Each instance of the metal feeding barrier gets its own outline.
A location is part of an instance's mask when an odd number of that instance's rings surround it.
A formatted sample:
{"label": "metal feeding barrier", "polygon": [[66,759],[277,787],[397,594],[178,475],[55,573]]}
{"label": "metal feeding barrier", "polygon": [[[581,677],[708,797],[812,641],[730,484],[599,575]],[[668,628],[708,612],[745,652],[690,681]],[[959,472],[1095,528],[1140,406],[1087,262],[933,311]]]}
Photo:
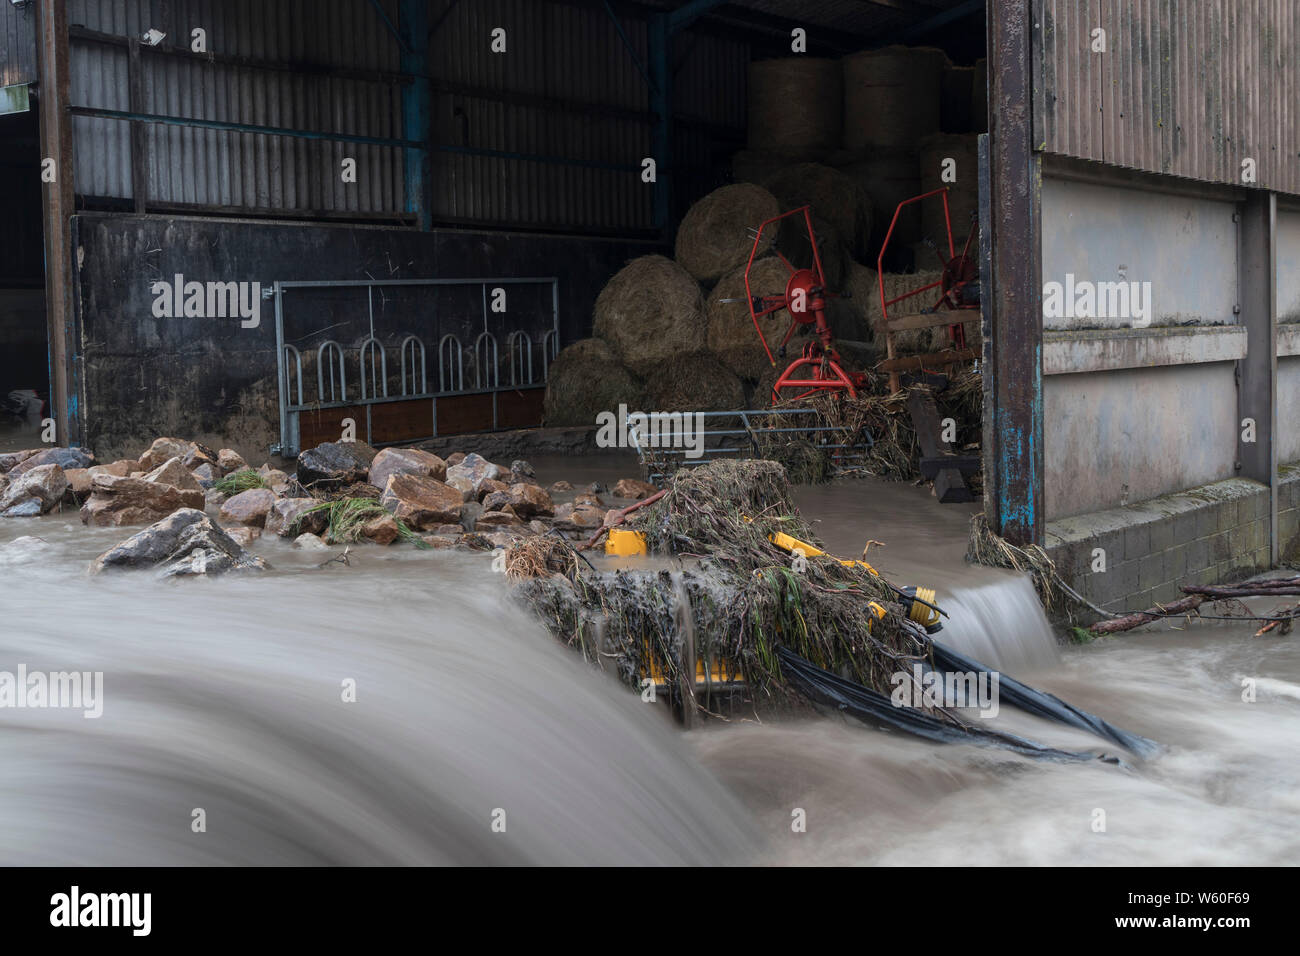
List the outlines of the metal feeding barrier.
{"label": "metal feeding barrier", "polygon": [[[662,426],[665,420],[673,427],[697,415],[705,426],[699,434],[699,457],[692,457],[693,448],[652,445],[646,440],[662,438],[662,427],[653,435],[641,435],[633,425],[627,428],[628,437],[638,455],[647,479],[652,482],[669,476],[665,466],[690,467],[725,458],[764,456],[763,438],[789,435],[805,438],[818,449],[829,453],[832,463],[843,468],[863,464],[874,442],[865,430],[858,432],[859,441],[844,442],[844,429],[826,424],[816,408],[792,407],[708,412],[652,413],[645,416],[649,423]],[[791,425],[783,421],[788,416],[813,416],[807,425]]]}
{"label": "metal feeding barrier", "polygon": [[[522,427],[540,422],[541,393],[559,348],[557,278],[498,278],[304,281],[276,281],[273,288],[279,386],[280,442],[271,451],[292,456],[301,451],[305,414],[312,417],[306,428],[312,440],[337,440],[337,424],[351,418],[359,438],[374,444],[420,440],[467,431]],[[285,295],[295,290],[352,289],[366,290],[366,311],[348,321],[365,327],[351,345],[344,335],[320,340],[314,347],[315,389],[307,384],[313,362],[302,355],[313,351],[300,335],[297,344],[285,340]],[[376,329],[375,290],[390,287],[479,287],[476,303],[467,316],[462,308],[440,318],[437,306],[417,311],[426,328]],[[528,285],[544,287],[524,297],[530,304],[504,315],[488,310],[489,289]],[[427,352],[432,347],[436,357],[436,389],[432,388]],[[389,377],[389,350],[397,364],[391,384]],[[502,375],[503,343],[508,370]],[[450,322],[457,331],[443,331]]]}

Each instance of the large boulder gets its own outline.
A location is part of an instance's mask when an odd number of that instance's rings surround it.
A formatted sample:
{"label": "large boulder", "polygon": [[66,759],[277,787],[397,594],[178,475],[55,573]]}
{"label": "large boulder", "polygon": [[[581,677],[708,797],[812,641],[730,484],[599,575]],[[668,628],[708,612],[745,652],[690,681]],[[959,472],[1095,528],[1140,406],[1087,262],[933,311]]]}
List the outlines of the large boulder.
{"label": "large boulder", "polygon": [[326,442],[303,452],[298,456],[297,473],[299,482],[305,487],[310,487],[313,483],[320,482],[343,485],[367,481],[371,464],[378,453],[365,442]]}
{"label": "large boulder", "polygon": [[220,519],[229,523],[258,527],[264,527],[269,512],[276,501],[276,493],[267,488],[254,488],[239,493],[229,498],[221,505],[219,515]]}
{"label": "large boulder", "polygon": [[7,473],[11,481],[34,468],[56,463],[61,469],[88,468],[94,464],[94,456],[79,448],[52,447],[38,452],[14,465]]}
{"label": "large boulder", "polygon": [[204,462],[216,464],[218,460],[218,453],[207,447],[196,442],[170,437],[160,437],[153,442],[149,449],[140,456],[139,463],[140,470],[149,472],[166,463],[169,459],[178,457],[185,468],[193,468]]}
{"label": "large boulder", "polygon": [[181,456],[174,456],[162,464],[151,470],[143,476],[144,480],[156,483],[170,485],[180,490],[205,490],[195,475],[184,465]]}
{"label": "large boulder", "polygon": [[92,477],[90,497],[81,508],[80,515],[84,524],[100,526],[115,526],[155,522],[183,508],[202,509],[206,506],[205,493],[201,490],[179,489],[171,485],[148,481],[142,478],[122,477],[101,474]]}
{"label": "large boulder", "polygon": [[385,488],[389,477],[394,474],[411,474],[434,478],[441,481],[446,478],[447,466],[443,459],[429,452],[412,448],[387,448],[378,452],[371,463],[368,476],[368,483],[380,489]]}
{"label": "large boulder", "polygon": [[12,479],[0,499],[0,517],[26,517],[47,513],[60,503],[68,489],[68,483],[63,469],[55,463],[35,467]]}
{"label": "large boulder", "polygon": [[389,477],[380,500],[381,505],[395,517],[415,530],[429,530],[440,525],[460,522],[464,505],[463,494],[458,490],[432,477],[404,474],[396,474]]}
{"label": "large boulder", "polygon": [[90,565],[91,574],[121,568],[159,568],[163,577],[221,573],[232,570],[265,570],[268,566],[262,558],[249,554],[217,524],[199,510],[184,508],[151,525],[97,557]]}
{"label": "large boulder", "polygon": [[328,523],[328,516],[325,510],[315,511],[310,510],[324,503],[320,499],[310,498],[285,498],[275,501],[266,515],[264,528],[268,534],[275,534],[281,537],[294,537],[303,533],[320,534],[324,532]]}

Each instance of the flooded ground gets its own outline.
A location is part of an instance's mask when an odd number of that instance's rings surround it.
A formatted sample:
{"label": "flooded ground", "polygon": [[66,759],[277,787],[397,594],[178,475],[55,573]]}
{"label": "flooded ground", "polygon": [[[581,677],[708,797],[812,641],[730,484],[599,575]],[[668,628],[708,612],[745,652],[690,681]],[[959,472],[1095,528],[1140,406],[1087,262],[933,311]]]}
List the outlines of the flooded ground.
{"label": "flooded ground", "polygon": [[[1255,864],[1293,861],[1300,846],[1300,656],[1294,637],[1252,637],[1251,626],[1227,626],[1121,637],[1083,647],[1058,648],[1026,580],[962,563],[969,506],[939,506],[924,489],[867,480],[800,490],[797,499],[832,551],[854,557],[873,538],[869,559],[898,583],[930,584],[952,616],[942,637],[952,646],[1165,746],[1146,764],[1049,763],[971,747],[939,747],[829,719],[780,724],[733,721],[683,735],[653,706],[581,662],[508,601],[486,555],[354,547],[352,565],[317,566],[342,550],[306,553],[265,537],[255,547],[276,569],[264,575],[163,583],[144,573],[87,578],[85,564],[128,532],[84,528],[73,514],[0,523],[0,671],[103,671],[103,717],[88,720],[75,710],[0,709],[0,864],[543,862],[547,863],[1110,864]],[[612,481],[637,473],[628,461],[569,459],[534,461],[541,481]],[[998,726],[1068,749],[1107,749],[1087,735],[1003,711]],[[1257,700],[1242,701],[1242,678],[1256,678]],[[806,811],[806,833],[790,828],[795,809]],[[194,832],[198,809],[207,831]]]}

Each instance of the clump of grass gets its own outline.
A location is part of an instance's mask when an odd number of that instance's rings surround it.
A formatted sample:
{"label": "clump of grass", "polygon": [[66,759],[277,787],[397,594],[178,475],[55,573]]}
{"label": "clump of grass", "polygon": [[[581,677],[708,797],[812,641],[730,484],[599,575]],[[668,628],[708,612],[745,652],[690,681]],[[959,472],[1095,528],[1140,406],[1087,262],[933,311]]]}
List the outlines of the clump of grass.
{"label": "clump of grass", "polygon": [[234,495],[248,490],[268,487],[266,480],[259,473],[252,469],[246,468],[234,472],[217,481],[213,486],[214,490],[227,495]]}
{"label": "clump of grass", "polygon": [[[327,513],[328,519],[326,534],[329,543],[348,543],[358,541],[362,536],[362,529],[365,523],[374,517],[392,516],[376,499],[353,497],[324,502],[304,511],[294,522],[295,531],[305,515],[323,511]],[[404,541],[410,542],[420,549],[430,547],[421,537],[402,520],[394,518],[397,524],[399,537]]]}

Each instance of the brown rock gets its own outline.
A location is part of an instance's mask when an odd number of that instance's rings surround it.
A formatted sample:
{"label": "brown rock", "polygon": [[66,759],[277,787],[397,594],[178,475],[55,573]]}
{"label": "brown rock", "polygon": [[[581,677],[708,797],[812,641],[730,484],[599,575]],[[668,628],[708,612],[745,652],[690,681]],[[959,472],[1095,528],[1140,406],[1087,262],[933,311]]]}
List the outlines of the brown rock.
{"label": "brown rock", "polygon": [[509,548],[520,540],[520,535],[506,531],[495,531],[484,535],[493,548]]}
{"label": "brown rock", "polygon": [[504,511],[492,511],[481,514],[476,521],[475,530],[480,533],[508,529],[522,529],[526,527],[522,521],[512,512]]}
{"label": "brown rock", "polygon": [[117,477],[128,477],[133,472],[138,470],[138,462],[130,459],[122,459],[103,465],[94,465],[87,469],[91,476],[102,474],[111,475]]}
{"label": "brown rock", "polygon": [[254,488],[237,494],[226,500],[220,509],[219,517],[223,522],[259,527],[264,526],[271,508],[276,502],[275,493],[267,488]]}
{"label": "brown rock", "polygon": [[586,506],[604,509],[607,505],[597,494],[583,493],[575,496],[572,503],[575,507],[582,506]]}
{"label": "brown rock", "polygon": [[455,489],[461,494],[463,502],[468,502],[476,500],[476,490],[473,482],[469,479],[462,476],[452,476],[447,479],[445,483],[450,487]]}
{"label": "brown rock", "polygon": [[552,496],[558,494],[570,492],[574,490],[574,486],[568,481],[561,480],[554,483],[547,489]]}
{"label": "brown rock", "polygon": [[243,457],[233,450],[228,448],[219,450],[216,465],[223,473],[228,474],[248,467],[247,463]]}
{"label": "brown rock", "polygon": [[100,474],[92,477],[90,497],[81,508],[80,515],[83,523],[99,526],[113,526],[154,523],[183,508],[202,510],[206,505],[205,493],[200,490],[185,490],[135,477],[121,477]]}
{"label": "brown rock", "polygon": [[361,536],[380,545],[389,545],[399,536],[400,530],[396,520],[392,515],[377,515],[365,521],[361,527]]}
{"label": "brown rock", "polygon": [[317,498],[283,498],[275,501],[267,514],[264,527],[268,534],[275,534],[281,537],[294,537],[303,533],[322,534],[328,525],[328,513],[324,510],[310,511],[323,503]]}
{"label": "brown rock", "polygon": [[421,540],[432,548],[440,550],[454,548],[457,543],[457,536],[440,534],[427,534],[421,536]]}
{"label": "brown rock", "polygon": [[[476,453],[469,453],[459,463],[448,467],[446,476],[448,481],[454,478],[465,478],[471,482],[476,499],[482,496],[480,490],[484,482],[497,479],[504,472],[499,466],[488,461]],[[501,488],[493,488],[490,490],[504,490]]]}
{"label": "brown rock", "polygon": [[465,531],[464,527],[460,524],[448,524],[439,525],[432,529],[433,534],[439,536],[446,536],[457,537]]}
{"label": "brown rock", "polygon": [[151,470],[144,476],[144,480],[162,484],[170,485],[180,490],[203,490],[202,486],[192,473],[184,465],[181,458],[177,456],[169,459],[163,464]]}
{"label": "brown rock", "polygon": [[548,493],[537,485],[524,482],[509,485],[507,493],[511,507],[522,518],[530,518],[540,516],[552,516],[556,506]]}
{"label": "brown rock", "polygon": [[481,501],[489,494],[499,492],[507,492],[510,486],[506,483],[495,479],[484,479],[476,488],[476,498]]}
{"label": "brown rock", "polygon": [[595,529],[600,527],[604,521],[604,511],[587,505],[577,506],[566,504],[555,508],[555,526],[570,530],[581,528]]}
{"label": "brown rock", "polygon": [[307,532],[300,535],[294,539],[293,544],[295,548],[306,550],[327,550],[330,546],[317,535],[313,533]]}
{"label": "brown rock", "polygon": [[92,469],[70,469],[64,472],[68,485],[68,489],[76,498],[78,503],[89,495],[92,476]]}
{"label": "brown rock", "polygon": [[183,465],[188,468],[196,466],[204,461],[216,463],[217,455],[206,447],[187,440],[169,437],[160,437],[139,457],[139,471],[150,472],[174,457],[180,458]]}
{"label": "brown rock", "polygon": [[548,525],[544,522],[538,519],[533,519],[528,523],[528,527],[536,534],[545,534],[550,530]]}
{"label": "brown rock", "polygon": [[464,505],[464,498],[459,490],[431,477],[406,474],[394,474],[389,477],[379,501],[385,509],[412,528],[418,530],[427,530],[441,525],[459,522]]}
{"label": "brown rock", "polygon": [[614,497],[642,500],[656,494],[659,490],[655,486],[643,481],[625,478],[616,483],[612,491]]}
{"label": "brown rock", "polygon": [[446,465],[449,467],[460,464],[464,460],[466,456],[463,452],[457,451],[453,452],[445,458]]}
{"label": "brown rock", "polygon": [[385,488],[388,477],[394,474],[411,474],[434,478],[441,481],[446,477],[447,465],[442,459],[431,453],[419,449],[409,448],[387,448],[378,452],[371,464],[368,476],[368,482],[378,488]]}

